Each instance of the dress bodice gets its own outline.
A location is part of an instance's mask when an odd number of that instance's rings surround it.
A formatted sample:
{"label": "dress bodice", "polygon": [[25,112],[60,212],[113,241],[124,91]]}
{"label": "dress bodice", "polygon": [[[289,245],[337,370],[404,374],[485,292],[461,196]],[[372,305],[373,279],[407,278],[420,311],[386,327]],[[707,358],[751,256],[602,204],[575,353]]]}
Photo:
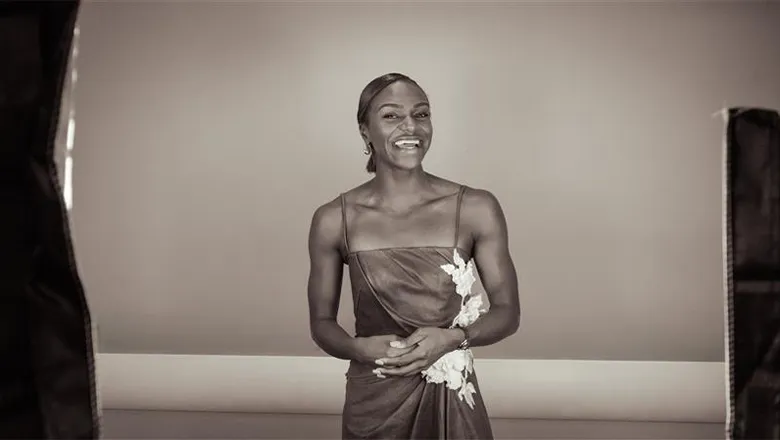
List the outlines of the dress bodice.
{"label": "dress bodice", "polygon": [[[456,294],[456,288],[451,276],[442,269],[442,265],[453,264],[453,252],[458,248],[448,247],[427,246],[423,247],[402,247],[353,252],[348,254],[347,261],[352,289],[356,326],[356,337],[393,333],[404,337],[420,327],[448,327],[460,310],[461,297]],[[457,251],[468,260],[468,253]]]}

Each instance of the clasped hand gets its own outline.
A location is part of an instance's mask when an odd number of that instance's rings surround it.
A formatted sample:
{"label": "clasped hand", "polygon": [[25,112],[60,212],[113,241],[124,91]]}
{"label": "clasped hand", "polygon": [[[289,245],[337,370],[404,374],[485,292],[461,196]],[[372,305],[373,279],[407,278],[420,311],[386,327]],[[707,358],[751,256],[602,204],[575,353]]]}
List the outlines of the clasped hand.
{"label": "clasped hand", "polygon": [[367,361],[375,363],[378,367],[373,371],[378,377],[395,376],[408,376],[418,374],[430,366],[445,354],[457,348],[460,342],[461,331],[453,329],[444,329],[433,327],[426,327],[415,330],[407,339],[392,335],[363,338]]}

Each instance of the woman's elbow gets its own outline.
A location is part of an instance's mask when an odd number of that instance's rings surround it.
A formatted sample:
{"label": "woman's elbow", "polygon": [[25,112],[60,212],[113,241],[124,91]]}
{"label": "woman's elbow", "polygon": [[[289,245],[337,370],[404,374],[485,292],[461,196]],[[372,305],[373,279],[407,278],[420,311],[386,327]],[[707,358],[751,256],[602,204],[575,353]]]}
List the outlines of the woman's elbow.
{"label": "woman's elbow", "polygon": [[322,325],[321,327],[322,321],[320,320],[310,320],[310,336],[312,340],[318,347],[322,348]]}
{"label": "woman's elbow", "polygon": [[508,321],[508,332],[507,336],[513,335],[519,330],[521,318],[521,313],[519,308],[511,308],[510,311]]}

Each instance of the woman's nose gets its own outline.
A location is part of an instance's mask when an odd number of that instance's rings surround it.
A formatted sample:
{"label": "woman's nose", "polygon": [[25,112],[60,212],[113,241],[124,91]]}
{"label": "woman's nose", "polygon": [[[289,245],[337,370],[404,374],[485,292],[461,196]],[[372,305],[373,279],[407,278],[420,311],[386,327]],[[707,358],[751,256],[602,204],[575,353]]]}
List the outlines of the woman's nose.
{"label": "woman's nose", "polygon": [[408,116],[402,121],[401,128],[405,131],[409,133],[412,133],[416,127],[416,122],[412,116]]}

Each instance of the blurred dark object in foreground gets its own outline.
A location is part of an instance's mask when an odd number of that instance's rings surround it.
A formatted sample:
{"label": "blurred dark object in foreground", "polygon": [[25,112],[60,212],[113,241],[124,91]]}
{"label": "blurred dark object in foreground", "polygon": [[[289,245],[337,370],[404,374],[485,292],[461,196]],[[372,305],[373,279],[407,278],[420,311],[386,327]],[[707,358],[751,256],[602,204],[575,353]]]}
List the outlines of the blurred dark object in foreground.
{"label": "blurred dark object in foreground", "polygon": [[0,2],[0,438],[92,439],[99,437],[99,411],[96,398],[91,318],[73,256],[68,223],[53,157],[56,128],[79,2],[60,0],[49,2]]}
{"label": "blurred dark object in foreground", "polygon": [[730,436],[735,439],[780,439],[780,115],[775,111],[760,109],[730,109],[727,130],[727,226],[728,286],[730,383],[732,420],[728,428]]}

